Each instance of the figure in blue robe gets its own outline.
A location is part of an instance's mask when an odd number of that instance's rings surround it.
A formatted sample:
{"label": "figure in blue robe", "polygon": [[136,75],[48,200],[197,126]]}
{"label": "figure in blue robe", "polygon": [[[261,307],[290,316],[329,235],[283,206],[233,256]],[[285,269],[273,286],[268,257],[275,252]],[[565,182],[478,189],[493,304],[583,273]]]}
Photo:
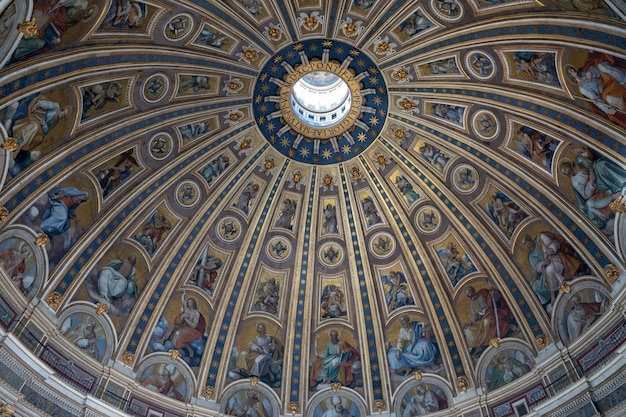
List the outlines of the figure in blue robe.
{"label": "figure in blue robe", "polygon": [[50,205],[45,212],[40,225],[41,229],[49,236],[60,235],[66,232],[70,226],[70,220],[76,217],[76,210],[79,205],[87,201],[89,197],[89,192],[72,187],[56,189],[48,195],[48,200]]}

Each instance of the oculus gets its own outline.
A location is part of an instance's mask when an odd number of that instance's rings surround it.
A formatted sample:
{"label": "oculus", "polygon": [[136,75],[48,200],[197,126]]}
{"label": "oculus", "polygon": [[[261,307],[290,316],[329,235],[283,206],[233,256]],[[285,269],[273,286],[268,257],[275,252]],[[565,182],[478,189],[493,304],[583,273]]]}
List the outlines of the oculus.
{"label": "oculus", "polygon": [[318,165],[333,164],[349,160],[362,153],[376,139],[383,128],[388,111],[388,102],[386,84],[377,66],[365,53],[349,45],[333,40],[316,39],[297,43],[283,48],[266,63],[256,83],[254,93],[254,118],[261,133],[276,149],[289,158],[301,162]]}

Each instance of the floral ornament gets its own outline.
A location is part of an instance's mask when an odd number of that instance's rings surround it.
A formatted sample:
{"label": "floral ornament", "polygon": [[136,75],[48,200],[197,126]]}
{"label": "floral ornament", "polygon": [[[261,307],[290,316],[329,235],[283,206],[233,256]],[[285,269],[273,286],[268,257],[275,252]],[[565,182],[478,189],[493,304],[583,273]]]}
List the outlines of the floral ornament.
{"label": "floral ornament", "polygon": [[280,41],[283,36],[283,30],[280,24],[277,25],[270,22],[269,27],[267,25],[264,29],[264,35],[270,39],[272,41],[276,42]]}
{"label": "floral ornament", "polygon": [[254,142],[254,138],[250,136],[246,136],[241,138],[240,138],[235,141],[235,146],[232,148],[238,151],[239,155],[248,155],[253,149],[255,144]]}
{"label": "floral ornament", "polygon": [[239,62],[243,62],[249,65],[251,65],[253,61],[256,61],[259,57],[259,50],[250,45],[247,46],[242,48],[242,51],[237,53],[236,55],[239,59]]}
{"label": "floral ornament", "polygon": [[419,114],[420,110],[418,106],[420,101],[416,98],[403,96],[403,97],[397,99],[396,104],[402,112],[408,113]]}
{"label": "floral ornament", "polygon": [[323,190],[324,191],[332,191],[334,190],[335,182],[334,178],[331,174],[327,173],[320,180],[320,186]]}
{"label": "floral ornament", "polygon": [[224,116],[225,122],[225,123],[231,126],[235,125],[241,122],[245,116],[244,113],[240,110],[236,109],[232,109],[228,111],[228,113]]}
{"label": "floral ornament", "polygon": [[354,22],[350,17],[345,18],[347,19],[341,21],[341,29],[345,37],[354,37],[362,33],[365,28],[362,21],[358,21]]}
{"label": "floral ornament", "polygon": [[374,39],[373,46],[374,52],[378,55],[380,55],[388,57],[395,53],[396,51],[397,44],[389,41],[389,36],[384,36],[382,39],[380,36]]}
{"label": "floral ornament", "polygon": [[403,83],[411,81],[414,75],[410,74],[410,68],[406,66],[400,66],[402,67],[398,67],[394,68],[391,77],[399,83]]}
{"label": "floral ornament", "polygon": [[244,83],[238,78],[234,78],[230,75],[229,79],[224,82],[224,86],[222,90],[222,91],[226,92],[227,95],[231,95],[236,94],[241,91],[244,87]]}
{"label": "floral ornament", "polygon": [[384,152],[380,152],[380,151],[375,154],[373,159],[379,171],[384,171],[387,166],[391,163],[391,158]]}
{"label": "floral ornament", "polygon": [[298,170],[293,171],[292,174],[291,178],[289,179],[289,183],[288,187],[290,188],[294,188],[297,190],[301,190],[302,185],[306,183],[307,177],[305,176],[304,175],[302,171],[298,169]]}
{"label": "floral ornament", "polygon": [[317,29],[321,23],[322,25],[325,19],[323,15],[320,15],[320,12],[314,11],[309,15],[303,12],[300,12],[300,16],[297,20],[298,24],[308,31],[313,31]]}
{"label": "floral ornament", "polygon": [[260,171],[267,175],[272,176],[273,176],[277,168],[274,158],[270,156],[271,157],[266,157],[264,161],[260,164]]}

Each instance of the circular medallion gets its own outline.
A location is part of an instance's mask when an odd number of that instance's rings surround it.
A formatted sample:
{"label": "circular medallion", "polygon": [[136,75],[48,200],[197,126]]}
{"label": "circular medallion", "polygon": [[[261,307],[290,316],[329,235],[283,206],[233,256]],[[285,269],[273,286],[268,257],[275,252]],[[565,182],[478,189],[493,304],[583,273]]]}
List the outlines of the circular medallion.
{"label": "circular medallion", "polygon": [[442,19],[447,21],[454,22],[459,21],[463,16],[463,8],[460,3],[456,0],[431,0],[430,4],[432,9],[435,11],[436,15]]}
{"label": "circular medallion", "polygon": [[394,252],[396,243],[394,238],[389,233],[381,232],[374,235],[370,241],[370,250],[374,256],[380,259],[384,259],[390,257]]}
{"label": "circular medallion", "polygon": [[193,19],[191,15],[185,14],[180,14],[170,19],[164,28],[164,34],[167,39],[171,41],[175,41],[180,40],[187,36],[193,28]]}
{"label": "circular medallion", "polygon": [[465,54],[465,63],[467,68],[471,71],[472,75],[479,79],[486,80],[491,78],[495,75],[496,69],[494,61],[490,56],[483,52],[479,51],[473,51]]}
{"label": "circular medallion", "polygon": [[452,181],[455,188],[460,192],[464,194],[468,194],[474,191],[478,186],[479,181],[476,170],[472,166],[465,164],[461,164],[456,167],[453,172],[453,179]]}
{"label": "circular medallion", "polygon": [[254,114],[257,125],[267,140],[284,155],[299,162],[321,165],[339,163],[353,158],[358,155],[374,141],[382,129],[388,110],[387,90],[384,79],[373,61],[364,53],[351,46],[335,40],[314,39],[301,42],[282,49],[263,68],[255,86],[254,99]]}
{"label": "circular medallion", "polygon": [[151,156],[156,160],[162,160],[168,157],[172,150],[172,139],[170,135],[166,133],[159,133],[153,136],[149,143],[149,151]]}
{"label": "circular medallion", "polygon": [[321,263],[328,267],[333,267],[339,265],[342,261],[344,257],[344,252],[340,246],[333,242],[329,242],[321,246],[318,254],[320,259]]}
{"label": "circular medallion", "polygon": [[176,192],[176,199],[180,205],[187,208],[192,207],[198,203],[200,194],[200,190],[198,185],[194,182],[190,181],[184,181],[177,187]]}
{"label": "circular medallion", "polygon": [[219,223],[218,229],[217,231],[220,238],[224,241],[229,243],[236,241],[240,237],[241,233],[241,225],[239,221],[233,217],[224,217]]}
{"label": "circular medallion", "polygon": [[275,261],[281,262],[287,259],[291,253],[292,249],[291,244],[288,239],[279,236],[271,239],[266,247],[266,252],[269,257]]}
{"label": "circular medallion", "polygon": [[150,103],[154,103],[160,101],[166,94],[169,89],[169,79],[163,74],[154,74],[146,80],[143,86],[142,93],[143,97],[146,101]]}
{"label": "circular medallion", "polygon": [[417,212],[416,217],[416,223],[421,232],[428,234],[433,233],[439,228],[440,222],[441,217],[439,211],[435,207],[431,206],[424,206]]}
{"label": "circular medallion", "polygon": [[497,137],[500,130],[498,122],[495,115],[491,112],[486,110],[480,110],[475,113],[472,118],[472,126],[474,131],[476,135],[482,139],[487,140],[492,140]]}

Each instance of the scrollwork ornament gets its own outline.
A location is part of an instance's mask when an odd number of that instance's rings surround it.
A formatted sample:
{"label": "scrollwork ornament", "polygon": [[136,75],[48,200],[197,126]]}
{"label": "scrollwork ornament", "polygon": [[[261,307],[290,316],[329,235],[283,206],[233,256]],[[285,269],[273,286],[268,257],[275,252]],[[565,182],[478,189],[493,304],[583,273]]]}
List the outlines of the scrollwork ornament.
{"label": "scrollwork ornament", "polygon": [[108,304],[104,303],[97,303],[96,308],[96,312],[99,316],[100,315],[107,313],[109,308]]}
{"label": "scrollwork ornament", "polygon": [[605,266],[604,271],[606,277],[611,284],[613,284],[618,280],[620,273],[617,267],[613,264],[609,264]]}
{"label": "scrollwork ornament", "polygon": [[500,343],[501,339],[499,338],[494,338],[490,340],[489,344],[495,349],[499,348],[500,347]]}
{"label": "scrollwork ornament", "polygon": [[618,213],[625,213],[626,211],[626,205],[624,201],[624,198],[625,197],[621,196],[609,204],[609,207],[613,212]]}
{"label": "scrollwork ornament", "polygon": [[202,395],[205,399],[209,400],[213,398],[214,394],[214,387],[210,386],[206,386],[203,390]]}
{"label": "scrollwork ornament", "polygon": [[45,246],[49,244],[50,243],[50,239],[48,235],[42,232],[40,232],[37,236],[35,240],[35,244],[38,246]]}
{"label": "scrollwork ornament", "polygon": [[469,388],[470,386],[470,382],[467,376],[462,375],[457,378],[457,387],[460,393],[461,392],[466,392]]}
{"label": "scrollwork ornament", "polygon": [[256,386],[258,384],[259,380],[259,378],[254,376],[253,375],[250,379],[250,385],[252,386]]}
{"label": "scrollwork ornament", "polygon": [[418,369],[413,372],[413,375],[414,379],[418,381],[422,379],[423,375],[423,373],[422,371]]}
{"label": "scrollwork ornament", "polygon": [[168,352],[170,356],[171,359],[175,361],[181,357],[181,354],[179,350],[177,349],[170,349]]}
{"label": "scrollwork ornament", "polygon": [[18,150],[19,146],[19,144],[15,138],[11,137],[7,137],[3,142],[1,146],[2,149],[8,152],[13,152]]}
{"label": "scrollwork ornament", "polygon": [[5,403],[0,406],[0,417],[12,417],[15,412],[15,410],[10,407],[9,404]]}
{"label": "scrollwork ornament", "polygon": [[9,215],[9,211],[6,207],[2,206],[0,206],[0,225],[1,225],[7,222]]}
{"label": "scrollwork ornament", "polygon": [[375,400],[373,406],[374,410],[379,413],[382,413],[385,407],[385,401],[383,400]]}
{"label": "scrollwork ornament", "polygon": [[289,408],[291,412],[292,415],[294,415],[300,412],[300,404],[297,402],[290,402],[289,404]]}
{"label": "scrollwork ornament", "polygon": [[58,309],[62,301],[62,295],[58,292],[55,291],[51,293],[46,297],[46,303],[54,310]]}
{"label": "scrollwork ornament", "polygon": [[536,336],[535,343],[539,349],[542,349],[546,347],[548,343],[547,337],[545,335],[541,335],[537,337]]}
{"label": "scrollwork ornament", "polygon": [[130,367],[132,367],[132,366],[134,362],[134,355],[132,352],[126,351],[122,354],[121,359],[121,361],[126,365]]}
{"label": "scrollwork ornament", "polygon": [[341,383],[337,382],[333,382],[331,385],[331,390],[332,388],[333,392],[338,392],[340,391],[342,387]]}
{"label": "scrollwork ornament", "polygon": [[563,282],[559,287],[559,292],[563,293],[568,294],[571,292],[571,287],[569,283],[567,282]]}
{"label": "scrollwork ornament", "polygon": [[31,18],[31,20],[26,22],[22,23],[18,26],[18,30],[23,34],[25,38],[30,38],[36,36],[38,32],[37,23],[35,18]]}

